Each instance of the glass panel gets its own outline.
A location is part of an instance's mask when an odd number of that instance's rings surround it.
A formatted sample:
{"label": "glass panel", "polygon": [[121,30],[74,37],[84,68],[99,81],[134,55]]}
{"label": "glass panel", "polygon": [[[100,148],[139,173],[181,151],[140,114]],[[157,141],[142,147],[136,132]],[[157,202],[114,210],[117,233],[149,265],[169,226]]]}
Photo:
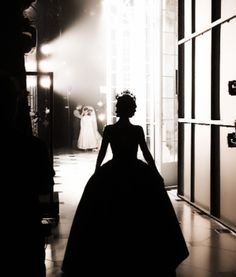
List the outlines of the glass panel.
{"label": "glass panel", "polygon": [[195,178],[194,182],[195,186],[195,201],[197,205],[201,206],[205,210],[209,211],[210,205],[210,126],[195,125]]}
{"label": "glass panel", "polygon": [[185,118],[191,118],[191,108],[192,90],[192,41],[190,41],[185,43],[185,50],[184,69],[185,67],[184,74],[185,74],[184,79],[185,80],[184,87],[184,100]]}
{"label": "glass panel", "polygon": [[196,5],[195,6],[196,15],[195,16],[196,20],[195,25],[196,23],[196,31],[200,31],[209,27],[209,24],[211,24],[211,1],[213,0],[199,0],[195,1]]}
{"label": "glass panel", "polygon": [[175,140],[177,135],[177,111],[176,107],[177,103],[176,90],[176,76],[177,54],[177,8],[178,0],[162,0],[162,15],[163,17],[162,24],[162,78],[161,82],[162,88],[162,96],[161,103],[162,111],[160,115],[162,120],[162,129],[160,134],[162,139],[160,147],[160,151],[162,152],[161,163],[161,168],[166,186],[170,185],[177,184],[177,149]]}
{"label": "glass panel", "polygon": [[163,158],[163,162],[167,162],[176,161],[176,157],[177,155],[176,151],[177,151],[175,144],[175,140],[177,129],[175,128],[175,124],[174,120],[164,120],[163,123],[163,140],[162,144]]}
{"label": "glass panel", "polygon": [[236,14],[236,1],[234,0],[221,0],[221,17],[223,18],[231,16]]}
{"label": "glass panel", "polygon": [[195,67],[195,111],[196,119],[209,120],[211,116],[211,106],[210,108],[211,100],[211,44],[211,32],[208,32],[203,35],[196,38]]}
{"label": "glass panel", "polygon": [[191,125],[189,124],[185,124],[184,127],[184,165],[182,170],[184,171],[184,196],[190,199],[190,193],[191,175]]}
{"label": "glass panel", "polygon": [[236,214],[234,209],[236,201],[236,171],[235,173],[236,165],[236,148],[229,148],[227,144],[227,134],[236,131],[232,128],[220,128],[220,158],[221,156],[220,165],[221,170],[220,173],[221,186],[220,197],[220,205],[221,209],[220,212],[222,219],[232,226],[236,226]]}
{"label": "glass panel", "polygon": [[30,115],[32,128],[32,132],[34,136],[38,136],[39,135],[38,124],[39,126],[40,116],[38,109],[38,100],[37,81],[37,76],[27,76],[26,82],[28,94],[28,102],[30,110]]}
{"label": "glass panel", "polygon": [[185,37],[188,37],[192,32],[191,28],[192,24],[191,23],[192,17],[192,13],[191,9],[192,5],[192,1],[184,1],[184,25]]}
{"label": "glass panel", "polygon": [[[221,67],[220,74],[220,103],[221,119],[229,122],[229,124],[233,124],[233,123],[236,118],[236,96],[231,96],[228,91],[228,82],[236,79],[235,71],[236,61],[236,55],[235,51],[236,47],[236,38],[235,34],[236,26],[236,18],[228,23],[221,25],[221,44],[220,49],[221,47],[220,60]],[[236,1],[235,4],[236,6]]]}

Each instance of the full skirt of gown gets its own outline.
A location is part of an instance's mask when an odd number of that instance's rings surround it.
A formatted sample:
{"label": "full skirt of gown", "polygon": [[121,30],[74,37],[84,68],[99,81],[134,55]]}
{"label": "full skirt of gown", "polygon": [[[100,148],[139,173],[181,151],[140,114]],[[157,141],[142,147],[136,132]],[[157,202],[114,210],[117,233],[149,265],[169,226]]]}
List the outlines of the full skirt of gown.
{"label": "full skirt of gown", "polygon": [[139,159],[135,159],[122,164],[114,160],[110,160],[102,166],[91,176],[86,185],[75,214],[70,232],[62,266],[62,270],[66,276],[74,277],[93,276],[105,276],[109,277],[128,276],[173,276],[176,268],[189,254],[182,232],[173,207],[164,186],[163,180],[158,172]]}

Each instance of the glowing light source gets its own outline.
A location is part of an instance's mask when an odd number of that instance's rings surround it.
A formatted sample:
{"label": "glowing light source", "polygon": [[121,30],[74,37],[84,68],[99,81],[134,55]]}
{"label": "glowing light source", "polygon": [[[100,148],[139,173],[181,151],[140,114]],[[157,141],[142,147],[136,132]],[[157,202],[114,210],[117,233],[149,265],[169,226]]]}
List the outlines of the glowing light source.
{"label": "glowing light source", "polygon": [[41,53],[45,55],[48,55],[52,53],[52,50],[53,48],[51,44],[43,44],[40,49]]}
{"label": "glowing light source", "polygon": [[101,107],[104,105],[102,101],[101,100],[97,102],[97,104],[100,108]]}
{"label": "glowing light source", "polygon": [[39,67],[42,72],[47,72],[52,71],[52,63],[48,62],[50,61],[45,60],[41,60],[39,63]]}
{"label": "glowing light source", "polygon": [[104,121],[106,117],[104,113],[100,113],[98,116],[98,120],[100,121]]}
{"label": "glowing light source", "polygon": [[51,81],[49,77],[44,77],[40,78],[40,85],[44,88],[50,88],[51,84]]}

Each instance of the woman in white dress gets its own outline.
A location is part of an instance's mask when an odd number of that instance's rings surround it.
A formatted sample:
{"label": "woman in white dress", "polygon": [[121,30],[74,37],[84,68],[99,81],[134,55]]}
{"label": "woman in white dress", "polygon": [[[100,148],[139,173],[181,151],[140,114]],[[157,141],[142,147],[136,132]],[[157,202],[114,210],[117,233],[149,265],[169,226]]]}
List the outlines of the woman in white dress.
{"label": "woman in white dress", "polygon": [[102,138],[99,132],[98,133],[96,114],[94,108],[90,106],[84,106],[82,112],[81,116],[82,114],[80,125],[80,132],[77,145],[78,148],[84,150],[95,150],[99,148],[101,141]]}
{"label": "woman in white dress", "polygon": [[73,132],[72,147],[77,150],[78,150],[77,146],[79,134],[80,132],[80,123],[82,115],[81,116],[83,106],[81,105],[77,105],[73,112]]}

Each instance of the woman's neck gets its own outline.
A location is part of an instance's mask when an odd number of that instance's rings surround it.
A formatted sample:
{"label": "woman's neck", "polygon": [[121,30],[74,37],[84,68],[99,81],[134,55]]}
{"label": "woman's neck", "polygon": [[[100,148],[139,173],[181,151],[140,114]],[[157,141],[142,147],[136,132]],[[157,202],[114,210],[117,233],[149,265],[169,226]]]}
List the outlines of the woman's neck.
{"label": "woman's neck", "polygon": [[130,124],[130,121],[128,117],[120,117],[118,121],[119,124]]}

